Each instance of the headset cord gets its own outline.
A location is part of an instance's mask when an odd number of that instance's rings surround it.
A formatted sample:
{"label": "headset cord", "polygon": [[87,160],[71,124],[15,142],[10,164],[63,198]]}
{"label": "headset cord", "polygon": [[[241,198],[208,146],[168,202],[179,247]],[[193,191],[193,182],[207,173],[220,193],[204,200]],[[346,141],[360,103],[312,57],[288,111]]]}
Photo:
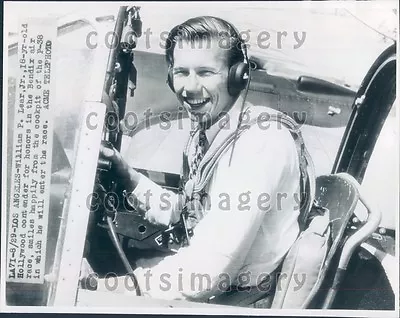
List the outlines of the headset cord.
{"label": "headset cord", "polygon": [[[137,297],[138,296],[142,296],[141,290],[136,277],[132,268],[123,250],[118,238],[115,227],[113,218],[109,215],[107,215],[106,219],[107,221],[109,233],[112,242],[117,251],[117,252],[121,259],[129,277],[130,277],[134,285]],[[108,202],[112,208],[114,214],[117,212],[115,208],[111,202]]]}

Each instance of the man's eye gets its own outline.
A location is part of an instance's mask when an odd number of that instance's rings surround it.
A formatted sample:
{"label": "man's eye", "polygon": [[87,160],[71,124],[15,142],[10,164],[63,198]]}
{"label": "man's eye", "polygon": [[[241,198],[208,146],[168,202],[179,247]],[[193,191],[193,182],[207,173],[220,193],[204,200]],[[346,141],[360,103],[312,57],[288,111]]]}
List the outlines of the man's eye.
{"label": "man's eye", "polygon": [[188,74],[188,72],[183,70],[175,70],[177,71],[173,71],[173,75],[178,76],[187,76]]}
{"label": "man's eye", "polygon": [[203,70],[201,71],[200,71],[197,73],[201,76],[211,76],[215,74],[216,73],[210,70]]}

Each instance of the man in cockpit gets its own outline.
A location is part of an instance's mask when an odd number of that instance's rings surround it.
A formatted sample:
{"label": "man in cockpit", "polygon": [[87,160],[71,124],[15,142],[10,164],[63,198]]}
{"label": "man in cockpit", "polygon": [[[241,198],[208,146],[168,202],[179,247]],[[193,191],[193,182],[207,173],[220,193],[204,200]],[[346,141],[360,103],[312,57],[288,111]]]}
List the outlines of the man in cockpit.
{"label": "man in cockpit", "polygon": [[[166,58],[169,68],[168,83],[180,102],[188,112],[194,128],[188,139],[183,170],[183,196],[170,193],[127,165],[119,153],[103,149],[103,154],[111,158],[125,182],[125,188],[132,193],[141,209],[146,210],[146,218],[153,223],[169,225],[179,221],[183,206],[187,206],[188,222],[193,231],[189,246],[183,247],[174,255],[165,257],[154,264],[139,263],[134,272],[144,295],[164,299],[182,299],[205,302],[215,299],[223,299],[227,288],[233,286],[236,292],[246,290],[239,300],[230,299],[234,304],[250,302],[249,292],[260,285],[275,271],[298,236],[300,176],[299,158],[295,143],[289,131],[277,122],[248,125],[247,129],[237,131],[239,117],[254,118],[261,108],[250,105],[245,99],[249,70],[249,64],[246,50],[237,30],[229,23],[216,17],[196,17],[188,20],[172,29],[167,40]],[[166,193],[172,203],[168,209],[160,209],[160,198]],[[262,107],[264,112],[270,108]],[[230,301],[220,300],[224,304]]]}

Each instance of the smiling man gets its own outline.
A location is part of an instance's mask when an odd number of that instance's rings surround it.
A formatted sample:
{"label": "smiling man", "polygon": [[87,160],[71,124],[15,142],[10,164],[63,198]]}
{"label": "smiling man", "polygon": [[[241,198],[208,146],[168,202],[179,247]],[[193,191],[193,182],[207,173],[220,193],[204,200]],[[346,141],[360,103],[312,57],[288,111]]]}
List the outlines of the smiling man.
{"label": "smiling man", "polygon": [[[189,42],[181,39],[177,45],[170,47],[175,49],[172,54],[168,50],[167,57],[169,64],[171,85],[179,100],[189,113],[192,120],[205,123],[208,126],[212,125],[224,111],[229,111],[239,96],[239,94],[232,95],[228,93],[228,76],[230,67],[233,62],[227,63],[227,56],[229,51],[221,48],[220,43],[216,40],[202,38],[195,42]],[[242,57],[238,62],[244,62]]]}
{"label": "smiling man", "polygon": [[[171,31],[167,42],[166,57],[169,69],[167,82],[189,114],[193,128],[184,151],[182,175],[184,193],[176,195],[160,187],[128,166],[118,153],[104,153],[112,158],[120,176],[126,179],[126,188],[136,199],[137,207],[146,211],[146,218],[153,223],[169,225],[179,221],[185,202],[189,217],[188,223],[193,232],[189,246],[180,248],[176,254],[152,261],[138,261],[135,272],[141,289],[144,294],[155,298],[206,301],[236,305],[248,305],[267,293],[269,288],[259,288],[263,282],[271,282],[270,275],[274,272],[298,236],[298,228],[300,177],[299,158],[295,143],[289,131],[277,122],[266,125],[248,125],[246,129],[237,130],[240,115],[248,118],[271,109],[249,105],[241,94],[246,87],[249,73],[247,53],[237,31],[230,23],[216,17],[197,17],[180,24]],[[166,209],[160,209],[160,198],[168,196],[171,206]],[[238,200],[247,204],[237,205]],[[233,144],[234,150],[231,158]]]}

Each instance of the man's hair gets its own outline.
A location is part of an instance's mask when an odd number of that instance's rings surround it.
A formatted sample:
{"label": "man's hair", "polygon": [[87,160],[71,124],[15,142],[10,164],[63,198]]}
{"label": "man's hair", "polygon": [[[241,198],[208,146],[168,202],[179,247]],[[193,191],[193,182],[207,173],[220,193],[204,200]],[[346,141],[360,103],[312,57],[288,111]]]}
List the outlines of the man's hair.
{"label": "man's hair", "polygon": [[227,50],[228,67],[229,67],[239,62],[243,62],[245,58],[243,45],[245,45],[240,37],[239,33],[232,24],[220,18],[209,16],[201,16],[199,17],[192,18],[174,27],[171,31],[166,41],[166,59],[169,66],[172,66],[174,62],[173,58],[174,50],[178,42],[183,40],[190,43],[194,43],[201,40],[205,40],[209,42],[214,39],[219,41],[218,44],[221,49]]}

